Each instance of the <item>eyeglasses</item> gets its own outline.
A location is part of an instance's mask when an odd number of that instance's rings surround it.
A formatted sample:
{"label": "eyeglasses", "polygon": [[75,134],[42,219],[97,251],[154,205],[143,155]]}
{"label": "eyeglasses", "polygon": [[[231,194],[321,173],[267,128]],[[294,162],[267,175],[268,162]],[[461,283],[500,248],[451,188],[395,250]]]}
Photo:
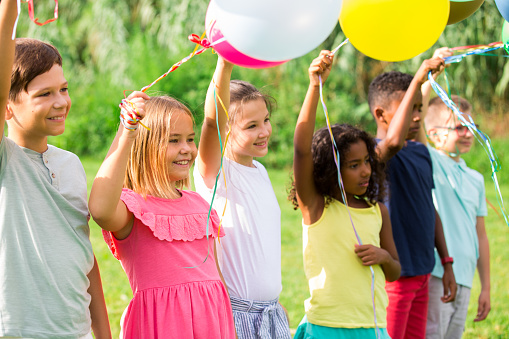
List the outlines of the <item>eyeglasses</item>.
{"label": "eyeglasses", "polygon": [[[454,127],[449,127],[437,126],[434,128],[440,128],[450,130],[450,131],[455,130],[458,136],[461,137],[465,136],[468,130],[469,130],[467,126],[460,124]],[[475,124],[476,129],[479,129],[479,125]]]}

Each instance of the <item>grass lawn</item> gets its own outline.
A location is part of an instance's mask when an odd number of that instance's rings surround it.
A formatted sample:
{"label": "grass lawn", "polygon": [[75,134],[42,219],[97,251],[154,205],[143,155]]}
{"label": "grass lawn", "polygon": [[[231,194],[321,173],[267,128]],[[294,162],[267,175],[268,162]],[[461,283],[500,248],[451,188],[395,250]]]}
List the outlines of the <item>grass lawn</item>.
{"label": "grass lawn", "polygon": [[[509,229],[493,209],[489,208],[489,214],[486,220],[488,236],[490,240],[491,260],[491,295],[492,311],[485,321],[478,323],[473,322],[477,309],[476,301],[480,290],[478,277],[475,278],[467,322],[467,326],[464,338],[509,338],[509,284],[506,264],[509,259],[509,247],[506,243],[509,233]],[[282,211],[282,266],[283,288],[280,301],[288,310],[290,317],[290,326],[295,329],[304,314],[303,301],[308,297],[307,282],[303,271],[302,254],[301,223],[300,212],[293,210],[292,206],[286,199],[286,193],[290,180],[290,172],[285,170],[270,170],[269,174]],[[107,304],[113,336],[118,338],[120,317],[132,296],[128,281],[118,261],[112,256],[103,240],[100,228],[91,220],[91,238],[95,253],[100,266],[103,282],[103,286]],[[100,164],[100,160],[90,159],[82,159],[89,182],[89,188]],[[487,178],[486,183],[487,197],[495,206],[497,201],[491,180]],[[509,192],[509,183],[505,182],[501,189],[507,199]]]}

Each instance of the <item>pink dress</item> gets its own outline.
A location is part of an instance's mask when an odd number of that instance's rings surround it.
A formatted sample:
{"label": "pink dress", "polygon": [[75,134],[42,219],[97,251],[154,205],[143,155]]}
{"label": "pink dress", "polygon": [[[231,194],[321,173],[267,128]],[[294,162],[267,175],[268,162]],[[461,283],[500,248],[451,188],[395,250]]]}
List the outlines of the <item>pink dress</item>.
{"label": "pink dress", "polygon": [[[133,293],[133,297],[123,316],[122,328],[123,338],[215,338],[236,338],[230,302],[225,288],[219,277],[214,256],[214,238],[218,236],[219,219],[216,213],[212,212],[209,224],[208,241],[205,236],[209,204],[195,192],[181,191],[182,197],[178,199],[165,199],[148,196],[146,200],[141,196],[131,190],[123,189],[121,198],[128,208],[134,215],[133,229],[128,237],[119,241],[109,232],[103,231],[104,237],[115,257],[121,261],[122,266],[128,277]],[[221,228],[220,236],[225,235]],[[209,249],[207,258],[207,244]]]}

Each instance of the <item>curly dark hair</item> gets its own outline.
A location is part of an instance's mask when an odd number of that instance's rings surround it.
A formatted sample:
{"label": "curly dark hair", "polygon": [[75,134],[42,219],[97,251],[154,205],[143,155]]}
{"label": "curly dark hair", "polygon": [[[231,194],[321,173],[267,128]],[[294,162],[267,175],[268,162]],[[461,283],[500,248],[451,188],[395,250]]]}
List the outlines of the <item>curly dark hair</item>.
{"label": "curly dark hair", "polygon": [[[380,161],[376,149],[376,142],[367,132],[347,124],[336,124],[330,127],[339,151],[340,160],[340,164],[345,163],[345,156],[350,149],[350,145],[360,141],[364,141],[367,147],[372,172],[367,190],[361,198],[366,198],[370,203],[374,204],[379,201],[382,201],[385,196],[385,164]],[[326,198],[326,206],[330,203],[332,199],[342,201],[341,195],[338,182],[338,175],[332,148],[328,127],[324,127],[315,132],[312,143],[313,171],[314,182],[317,192]],[[294,209],[298,208],[295,185],[293,180],[288,199],[294,204]]]}
{"label": "curly dark hair", "polygon": [[373,108],[378,105],[385,107],[393,100],[393,95],[400,91],[406,92],[408,89],[413,79],[412,75],[395,71],[391,71],[379,75],[370,83],[368,93],[368,101],[371,113],[373,113]]}

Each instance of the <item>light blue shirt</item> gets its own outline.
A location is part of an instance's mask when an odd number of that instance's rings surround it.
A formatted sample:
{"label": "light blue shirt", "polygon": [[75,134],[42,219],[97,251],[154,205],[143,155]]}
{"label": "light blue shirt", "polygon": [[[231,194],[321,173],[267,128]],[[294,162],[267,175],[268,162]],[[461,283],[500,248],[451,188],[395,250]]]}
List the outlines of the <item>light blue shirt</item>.
{"label": "light blue shirt", "polygon": [[[445,154],[433,148],[428,145],[433,165],[433,175],[435,186],[433,193],[434,204],[440,216],[443,226],[445,238],[449,254],[454,260],[453,269],[457,284],[471,288],[479,254],[479,247],[476,226],[478,217],[487,215],[484,182],[483,176],[478,172],[468,167],[462,158],[458,163]],[[435,248],[435,266],[431,275],[441,278],[443,274],[443,268],[438,253]]]}

